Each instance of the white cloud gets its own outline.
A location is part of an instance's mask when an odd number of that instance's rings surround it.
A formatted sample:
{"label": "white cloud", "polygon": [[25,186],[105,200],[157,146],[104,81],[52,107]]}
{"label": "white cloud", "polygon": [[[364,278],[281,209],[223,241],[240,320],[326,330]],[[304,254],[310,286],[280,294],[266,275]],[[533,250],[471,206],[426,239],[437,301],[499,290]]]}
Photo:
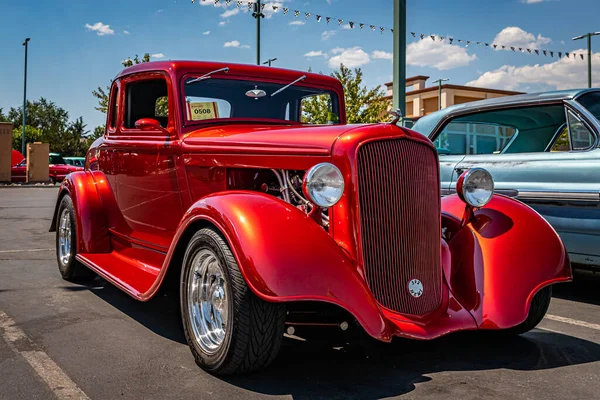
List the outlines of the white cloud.
{"label": "white cloud", "polygon": [[321,35],[322,40],[327,40],[334,36],[336,33],[336,31],[332,30],[327,30],[329,31],[324,31]]}
{"label": "white cloud", "polygon": [[300,20],[296,20],[289,22],[289,25],[294,25],[298,26],[305,25],[305,22]]}
{"label": "white cloud", "polygon": [[337,48],[333,48],[330,52],[333,54],[339,54],[343,52],[344,52],[345,49],[340,47],[335,47]]}
{"label": "white cloud", "polygon": [[441,70],[445,70],[458,67],[466,66],[476,59],[476,55],[469,55],[466,49],[460,46],[438,41],[426,40],[420,40],[407,45],[407,50],[406,61],[408,65],[424,67],[432,67]]}
{"label": "white cloud", "polygon": [[224,1],[217,4],[213,4],[215,3],[211,1],[212,2],[200,0],[197,2],[202,6],[209,6],[225,8],[227,6]]}
{"label": "white cloud", "polygon": [[551,1],[549,0],[521,0],[521,3],[528,4],[533,4],[540,3],[546,1]]}
{"label": "white cloud", "polygon": [[217,24],[220,26],[221,26],[221,27],[226,25],[227,23],[227,21],[221,21]]}
{"label": "white cloud", "polygon": [[233,16],[239,13],[239,8],[235,8],[227,10],[221,14],[220,15],[221,18],[228,18]]}
{"label": "white cloud", "polygon": [[352,29],[349,24],[343,24],[341,27],[341,29],[346,30],[350,30]]}
{"label": "white cloud", "polygon": [[322,51],[318,50],[320,51],[311,51],[303,55],[306,57],[310,57],[309,58],[313,57],[317,57],[326,56],[328,55]]}
{"label": "white cloud", "polygon": [[160,14],[164,12],[164,10],[163,9],[159,9],[154,13],[156,14]]}
{"label": "white cloud", "polygon": [[[537,37],[533,34],[525,31],[518,27],[506,27],[495,36],[494,41],[495,44],[515,47],[538,49],[552,42],[550,38],[538,34]],[[500,50],[500,45],[495,49]],[[508,46],[506,50],[509,50]]]}
{"label": "white cloud", "polygon": [[389,60],[393,59],[393,55],[394,54],[379,50],[376,50],[372,52],[371,57],[374,59],[382,59]]}
{"label": "white cloud", "polygon": [[154,53],[156,54],[151,54],[151,56],[149,57],[156,59],[160,59],[165,58],[165,55],[162,53]]}
{"label": "white cloud", "polygon": [[361,66],[367,64],[371,61],[368,53],[367,53],[360,47],[356,46],[351,48],[345,49],[339,54],[334,56],[329,59],[328,64],[330,68],[339,68],[340,64],[344,64],[346,67],[353,68]]}
{"label": "white cloud", "polygon": [[211,31],[209,30],[205,31],[201,34],[206,35],[210,35]]}
{"label": "white cloud", "polygon": [[102,22],[98,22],[92,25],[88,24],[85,24],[85,28],[90,31],[94,31],[99,36],[109,35],[113,35],[114,34],[114,30],[110,28],[111,27],[107,24],[103,24]]}
{"label": "white cloud", "polygon": [[[518,90],[532,84],[544,85],[557,89],[564,89],[581,87],[585,87],[587,82],[587,62],[578,56],[576,59],[572,56],[567,59],[563,54],[563,58],[550,63],[520,66],[505,65],[495,70],[483,73],[479,78],[466,84],[472,86],[487,87],[510,90]],[[593,67],[593,75],[600,75],[600,64],[596,63]],[[581,49],[571,52],[577,54],[585,54],[586,50]],[[599,53],[594,53],[591,57],[597,57]]]}
{"label": "white cloud", "polygon": [[127,30],[123,30],[123,34],[128,35],[131,33]]}
{"label": "white cloud", "polygon": [[230,48],[228,47],[235,48],[250,48],[250,46],[240,44],[240,42],[236,40],[232,40],[234,41],[225,42],[224,45],[225,48]]}

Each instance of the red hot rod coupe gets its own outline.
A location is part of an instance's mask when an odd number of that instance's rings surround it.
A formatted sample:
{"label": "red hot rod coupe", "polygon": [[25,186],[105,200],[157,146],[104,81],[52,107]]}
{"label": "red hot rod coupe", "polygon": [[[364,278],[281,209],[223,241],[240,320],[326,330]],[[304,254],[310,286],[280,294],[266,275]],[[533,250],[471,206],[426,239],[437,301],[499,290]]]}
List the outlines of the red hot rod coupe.
{"label": "red hot rod coupe", "polygon": [[65,279],[89,278],[97,274],[140,301],[151,299],[166,282],[177,282],[185,336],[198,365],[215,374],[231,374],[259,369],[269,364],[277,354],[284,333],[310,325],[361,329],[377,340],[390,341],[394,336],[428,340],[459,330],[500,330],[513,335],[529,331],[542,319],[549,305],[552,284],[572,279],[567,252],[553,228],[532,209],[511,198],[495,194],[490,174],[482,169],[470,169],[459,178],[458,194],[440,198],[439,157],[428,138],[394,124],[346,125],[343,87],[338,80],[323,75],[266,67],[204,62],[175,61],[143,63],[123,70],[112,83],[105,135],[94,142],[87,154],[84,171],[71,173],[61,185],[51,228],[55,232],[59,271]]}

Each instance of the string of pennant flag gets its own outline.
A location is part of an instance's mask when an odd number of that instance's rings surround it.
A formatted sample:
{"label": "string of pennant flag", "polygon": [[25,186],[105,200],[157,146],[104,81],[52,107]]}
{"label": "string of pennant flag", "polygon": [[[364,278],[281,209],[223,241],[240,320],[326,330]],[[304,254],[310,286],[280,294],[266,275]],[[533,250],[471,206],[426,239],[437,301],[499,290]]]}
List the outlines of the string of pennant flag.
{"label": "string of pennant flag", "polygon": [[[496,50],[505,50],[527,54],[557,58],[561,59],[563,56],[567,58],[577,59],[579,57],[582,61],[586,54],[515,46],[488,42],[459,39],[448,36],[410,32],[411,36],[419,40],[431,40],[435,42],[464,45],[466,47],[473,45]],[[267,9],[275,13],[282,12],[283,15],[293,16],[293,18],[303,18],[310,21],[311,15],[319,24],[323,21],[327,24],[337,24],[337,26],[344,26],[349,29],[368,30],[383,34],[387,31],[393,34],[393,29],[381,26],[352,21],[345,21],[342,19],[293,9],[281,6],[275,3],[260,3],[260,9],[261,13]],[[191,0],[192,4],[196,2],[201,3],[211,3],[215,6],[223,3],[226,7],[233,4],[238,8],[248,7],[248,11],[255,11],[256,5],[256,1],[238,0]]]}

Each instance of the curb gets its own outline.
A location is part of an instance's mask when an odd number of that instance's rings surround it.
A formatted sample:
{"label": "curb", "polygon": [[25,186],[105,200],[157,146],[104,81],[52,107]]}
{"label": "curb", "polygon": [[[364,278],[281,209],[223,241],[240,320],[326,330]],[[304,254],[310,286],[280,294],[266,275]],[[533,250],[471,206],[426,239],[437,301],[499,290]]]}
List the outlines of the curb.
{"label": "curb", "polygon": [[10,189],[29,188],[33,188],[52,189],[56,189],[60,187],[60,185],[37,185],[33,184],[31,185],[0,185],[0,189]]}

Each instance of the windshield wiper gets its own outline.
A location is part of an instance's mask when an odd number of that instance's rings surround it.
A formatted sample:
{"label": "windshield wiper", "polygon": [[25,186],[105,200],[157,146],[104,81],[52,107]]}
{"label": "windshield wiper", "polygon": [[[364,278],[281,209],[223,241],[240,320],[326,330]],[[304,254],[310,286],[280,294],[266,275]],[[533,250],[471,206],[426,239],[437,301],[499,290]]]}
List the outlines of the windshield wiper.
{"label": "windshield wiper", "polygon": [[272,97],[298,82],[302,81],[302,80],[306,79],[306,75],[304,75],[294,81],[279,89],[270,95]]}
{"label": "windshield wiper", "polygon": [[223,67],[225,68],[218,69],[207,73],[201,76],[186,82],[186,84],[189,84],[194,83],[208,79],[210,79],[212,75],[219,72],[223,72],[227,73],[229,71],[229,67]]}

